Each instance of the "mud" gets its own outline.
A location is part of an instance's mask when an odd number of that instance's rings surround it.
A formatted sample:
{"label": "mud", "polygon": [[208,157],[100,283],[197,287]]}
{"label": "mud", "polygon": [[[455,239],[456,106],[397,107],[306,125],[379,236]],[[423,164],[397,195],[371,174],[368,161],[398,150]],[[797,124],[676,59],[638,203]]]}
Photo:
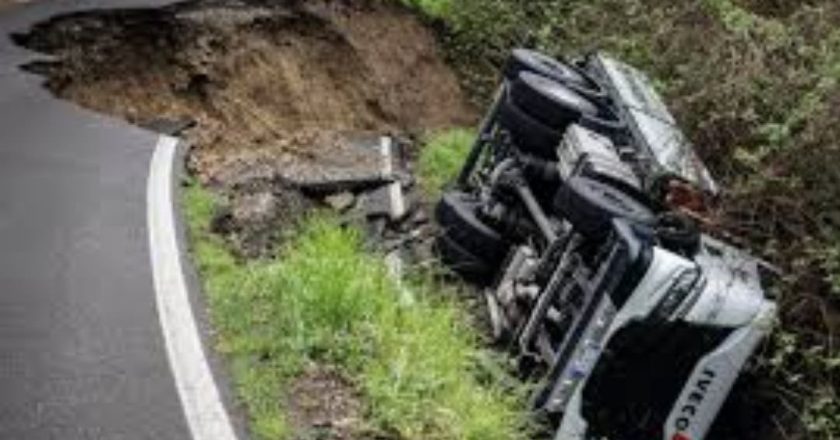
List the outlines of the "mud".
{"label": "mud", "polygon": [[253,1],[217,0],[185,2],[161,9],[129,9],[80,13],[54,18],[15,38],[20,45],[54,56],[50,61],[33,63],[25,68],[46,76],[46,86],[58,96],[95,111],[116,115],[139,124],[161,118],[193,118],[198,126],[187,135],[194,145],[189,165],[204,183],[226,186],[257,167],[260,174],[295,180],[334,174],[342,169],[364,168],[368,158],[335,139],[361,133],[403,133],[471,123],[475,118],[473,110],[467,105],[456,78],[440,58],[434,36],[410,12],[393,2],[361,1]]}
{"label": "mud", "polygon": [[327,440],[345,440],[370,438],[362,433],[361,419],[363,408],[358,394],[348,380],[339,373],[324,367],[312,367],[293,382],[288,391],[288,398],[286,403],[288,410],[288,419],[295,433],[293,439],[298,440],[320,439]]}

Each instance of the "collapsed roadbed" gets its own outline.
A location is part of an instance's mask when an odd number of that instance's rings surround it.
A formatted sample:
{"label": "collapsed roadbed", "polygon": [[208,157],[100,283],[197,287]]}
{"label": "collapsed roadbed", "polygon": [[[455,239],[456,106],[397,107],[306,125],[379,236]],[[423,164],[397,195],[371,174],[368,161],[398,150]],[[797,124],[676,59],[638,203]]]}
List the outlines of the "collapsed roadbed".
{"label": "collapsed roadbed", "polygon": [[360,148],[358,140],[389,134],[405,139],[426,130],[469,124],[474,118],[455,77],[440,58],[433,34],[409,11],[397,4],[374,2],[282,1],[188,1],[163,8],[93,11],[57,17],[15,37],[17,44],[52,56],[24,67],[46,77],[46,86],[58,96],[95,111],[119,116],[144,127],[180,132],[192,145],[187,165],[198,180],[230,195],[233,215],[221,226],[234,234],[244,256],[265,255],[275,229],[290,224],[311,205],[300,189],[315,188],[318,198],[377,184],[393,176],[382,176],[380,151]]}

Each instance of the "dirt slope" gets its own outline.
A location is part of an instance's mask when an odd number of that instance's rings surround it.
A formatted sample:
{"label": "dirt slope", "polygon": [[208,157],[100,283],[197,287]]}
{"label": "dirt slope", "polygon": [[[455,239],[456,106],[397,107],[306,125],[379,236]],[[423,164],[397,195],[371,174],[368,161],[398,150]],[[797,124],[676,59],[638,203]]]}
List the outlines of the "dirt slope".
{"label": "dirt slope", "polygon": [[24,3],[28,0],[0,0],[0,10],[2,10],[13,7],[14,6],[23,3]]}
{"label": "dirt slope", "polygon": [[186,2],[163,9],[118,10],[65,16],[46,22],[16,39],[20,44],[58,57],[56,61],[28,66],[30,70],[47,75],[47,86],[59,96],[96,111],[118,115],[138,124],[160,117],[174,118],[191,117],[198,121],[198,129],[190,132],[196,147],[190,163],[205,182],[228,183],[259,167],[262,173],[295,170],[308,163],[328,164],[367,160],[343,144],[339,133],[410,131],[470,123],[473,117],[454,76],[440,58],[434,37],[411,13],[396,5],[364,1],[252,1],[220,0]]}

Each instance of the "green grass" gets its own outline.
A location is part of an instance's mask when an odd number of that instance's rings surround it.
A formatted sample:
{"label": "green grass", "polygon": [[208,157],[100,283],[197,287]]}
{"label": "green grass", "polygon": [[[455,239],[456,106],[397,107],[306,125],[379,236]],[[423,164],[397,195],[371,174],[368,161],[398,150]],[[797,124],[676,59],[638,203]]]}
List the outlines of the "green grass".
{"label": "green grass", "polygon": [[208,230],[214,207],[213,195],[195,185],[188,186],[183,197],[195,262],[203,280],[217,337],[216,347],[228,360],[239,399],[250,416],[253,431],[259,439],[289,439],[291,431],[284,419],[283,388],[311,362],[338,367],[353,378],[364,399],[368,427],[405,439],[524,439],[526,423],[518,393],[503,389],[495,382],[485,386],[478,380],[477,359],[482,355],[476,334],[467,325],[455,295],[442,295],[434,281],[421,276],[419,281],[406,281],[417,298],[410,306],[401,304],[399,286],[387,273],[381,257],[364,252],[359,232],[341,227],[329,217],[316,215],[303,223],[296,240],[289,244],[279,260],[242,263],[233,258],[223,241]]}
{"label": "green grass", "polygon": [[456,179],[475,139],[475,135],[473,131],[461,128],[457,128],[430,134],[424,141],[418,163],[418,168],[421,184],[426,194],[432,197],[437,197],[445,186]]}
{"label": "green grass", "polygon": [[452,6],[453,8],[452,0],[402,0],[403,3],[419,10],[424,14],[431,17],[440,19],[449,16]]}

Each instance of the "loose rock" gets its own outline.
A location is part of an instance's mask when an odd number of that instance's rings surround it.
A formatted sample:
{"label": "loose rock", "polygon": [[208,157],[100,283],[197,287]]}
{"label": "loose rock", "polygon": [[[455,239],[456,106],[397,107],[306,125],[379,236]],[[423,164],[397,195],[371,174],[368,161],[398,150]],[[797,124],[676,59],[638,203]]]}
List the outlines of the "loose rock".
{"label": "loose rock", "polygon": [[353,207],[356,203],[356,199],[355,195],[349,192],[340,193],[328,196],[324,199],[325,203],[335,210],[342,213],[347,211]]}

